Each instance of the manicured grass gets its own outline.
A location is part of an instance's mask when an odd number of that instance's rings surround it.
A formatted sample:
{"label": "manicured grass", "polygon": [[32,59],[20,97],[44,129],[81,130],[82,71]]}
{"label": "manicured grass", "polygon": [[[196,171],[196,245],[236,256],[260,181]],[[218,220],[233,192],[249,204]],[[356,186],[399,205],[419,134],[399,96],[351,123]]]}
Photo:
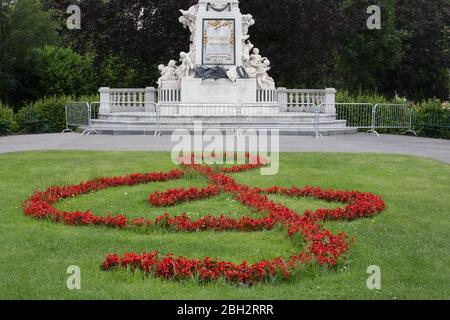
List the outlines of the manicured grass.
{"label": "manicured grass", "polygon": [[[173,169],[169,153],[91,152],[52,152],[9,153],[0,156],[0,298],[63,299],[336,299],[425,299],[450,298],[450,165],[426,159],[403,156],[338,154],[282,154],[279,174],[273,177],[261,176],[255,171],[234,175],[239,182],[255,186],[267,187],[272,185],[293,186],[311,185],[339,189],[367,191],[382,195],[388,206],[387,210],[373,219],[362,219],[349,223],[326,223],[333,232],[343,231],[356,238],[345,267],[335,271],[307,270],[286,282],[282,281],[245,288],[229,285],[220,281],[202,285],[192,281],[176,282],[144,277],[124,271],[109,273],[100,271],[99,264],[107,253],[140,252],[158,250],[163,254],[171,252],[177,255],[201,258],[208,255],[237,262],[246,259],[252,262],[281,255],[288,256],[298,250],[283,230],[247,233],[228,232],[224,233],[205,232],[192,234],[161,231],[142,232],[95,227],[71,227],[25,217],[20,208],[21,204],[33,191],[53,185],[73,184],[96,177]],[[223,213],[234,216],[254,214],[226,195],[203,201],[188,203],[167,209],[152,208],[145,202],[150,193],[170,188],[205,185],[205,181],[199,178],[193,179],[106,190],[61,202],[57,207],[65,209],[92,210],[95,214],[122,213],[130,217],[153,217],[168,212],[174,214],[185,212],[195,217],[207,214],[219,215]],[[301,213],[305,210],[337,205],[309,199],[290,199],[274,195],[273,199],[281,202]],[[82,291],[71,291],[66,288],[66,268],[71,265],[81,266]],[[371,291],[366,288],[367,268],[371,265],[380,265],[382,273],[382,291]]]}

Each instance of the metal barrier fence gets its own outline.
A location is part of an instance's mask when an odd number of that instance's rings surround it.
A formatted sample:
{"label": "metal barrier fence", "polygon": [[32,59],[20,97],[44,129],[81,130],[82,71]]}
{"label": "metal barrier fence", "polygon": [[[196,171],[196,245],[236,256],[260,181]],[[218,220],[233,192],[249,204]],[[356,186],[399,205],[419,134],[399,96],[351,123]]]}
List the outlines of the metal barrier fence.
{"label": "metal barrier fence", "polygon": [[336,126],[331,126],[326,123],[322,123],[319,118],[322,110],[325,108],[334,107],[336,110],[336,121],[346,121],[346,126],[359,129],[367,129],[368,133],[372,133],[379,136],[378,130],[383,129],[404,129],[406,133],[410,132],[417,135],[413,128],[413,110],[409,105],[395,104],[378,104],[374,105],[369,103],[338,103],[331,105],[322,104],[316,108],[316,120],[315,135],[318,137],[322,137],[321,131],[328,130],[335,128]]}
{"label": "metal barrier fence", "polygon": [[337,117],[337,120],[346,120],[349,127],[356,127],[360,129],[373,129],[373,105],[369,103],[339,103],[335,105]]}
{"label": "metal barrier fence", "polygon": [[411,107],[405,105],[399,104],[378,104],[374,106],[374,128],[379,129],[407,129],[407,132],[414,132],[412,127],[413,111]]}
{"label": "metal barrier fence", "polygon": [[[73,132],[72,128],[73,129],[80,127],[90,127],[91,123],[92,116],[91,105],[86,102],[70,102],[65,105],[65,116],[66,128],[61,133]],[[81,135],[90,134],[91,132],[95,132],[95,130],[87,129]]]}
{"label": "metal barrier fence", "polygon": [[[154,102],[140,102],[138,107],[131,109],[118,106],[116,103],[94,102],[91,105],[91,119],[90,128],[93,132],[98,133],[95,129],[108,131],[115,127],[126,131],[130,129],[139,130],[145,132],[154,132],[155,136],[159,135],[160,121],[160,114],[157,109],[157,104]],[[110,111],[102,114],[102,119],[98,119],[98,116],[101,112],[102,107],[103,108]],[[147,113],[142,111],[147,110]]]}
{"label": "metal barrier fence", "polygon": [[[237,104],[176,104],[164,103],[156,105],[156,114],[155,112],[156,121],[155,136],[160,136],[163,127],[167,130],[174,130],[179,128],[192,129],[195,122],[200,119],[207,128],[209,124],[208,119],[214,123],[218,122],[227,129],[239,130],[242,110],[241,106]],[[164,119],[164,123],[162,123],[162,119]]]}
{"label": "metal barrier fence", "polygon": [[[273,104],[254,105],[250,104],[161,104],[149,103],[143,107],[151,111],[144,114],[141,112],[137,118],[136,113],[130,112],[104,114],[105,120],[96,120],[99,113],[101,104],[97,102],[89,103],[75,102],[65,105],[66,117],[66,129],[62,132],[71,132],[72,128],[81,127],[87,128],[82,134],[98,133],[95,129],[102,129],[103,121],[105,124],[104,128],[111,126],[111,121],[122,127],[148,130],[154,132],[155,136],[159,136],[163,128],[167,130],[190,127],[196,120],[201,119],[207,129],[219,125],[223,129],[233,129],[238,131],[244,127],[266,127],[276,127],[278,123],[285,124],[286,128],[300,127],[305,128],[312,128],[316,137],[322,137],[322,133],[328,130],[347,127],[362,129],[379,136],[377,129],[403,129],[407,132],[415,133],[416,117],[412,108],[406,105],[396,104],[346,103],[327,104],[323,103],[319,105],[311,103],[302,105],[304,109],[310,111],[309,119],[298,118],[299,113],[279,112],[279,105]],[[449,128],[448,121],[449,117],[441,123],[434,122],[433,126],[439,128]],[[335,108],[335,114],[324,113],[325,110],[329,110]],[[432,123],[431,118],[424,122]],[[133,124],[128,127],[128,123]]]}
{"label": "metal barrier fence", "polygon": [[413,124],[414,128],[425,128],[429,130],[440,132],[450,132],[450,110],[445,110],[447,111],[429,113],[422,115],[415,113],[413,117]]}

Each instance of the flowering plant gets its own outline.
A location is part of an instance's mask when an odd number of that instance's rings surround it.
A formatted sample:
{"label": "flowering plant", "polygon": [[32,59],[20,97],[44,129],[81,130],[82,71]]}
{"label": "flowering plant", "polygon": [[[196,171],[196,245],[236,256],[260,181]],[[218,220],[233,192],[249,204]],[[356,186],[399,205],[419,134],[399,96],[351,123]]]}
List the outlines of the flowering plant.
{"label": "flowering plant", "polygon": [[[385,203],[379,196],[363,192],[334,190],[308,186],[300,188],[285,188],[277,186],[265,189],[237,183],[228,173],[236,173],[259,168],[268,162],[263,159],[254,157],[255,163],[219,169],[180,160],[182,170],[177,169],[167,172],[128,175],[123,177],[101,178],[70,186],[52,187],[43,192],[37,191],[23,203],[24,214],[32,217],[75,226],[84,225],[102,225],[121,229],[130,228],[163,228],[179,232],[198,232],[210,229],[217,232],[232,231],[249,232],[253,231],[270,230],[277,225],[285,229],[289,237],[301,237],[306,243],[306,248],[287,258],[280,257],[251,264],[244,261],[238,264],[208,257],[202,260],[183,257],[176,257],[172,254],[162,255],[155,251],[148,253],[126,253],[122,256],[115,254],[107,255],[101,266],[101,270],[108,271],[128,268],[134,271],[138,270],[166,279],[183,279],[196,277],[201,281],[209,281],[224,277],[228,282],[251,285],[277,277],[287,278],[302,264],[316,261],[320,265],[330,267],[336,266],[349,247],[351,241],[345,233],[334,234],[323,227],[323,222],[329,220],[340,220],[351,221],[358,218],[373,216],[385,210]],[[53,205],[59,200],[118,186],[132,186],[138,184],[181,179],[189,168],[207,179],[210,185],[204,188],[172,189],[151,194],[148,199],[149,204],[156,207],[168,207],[187,201],[210,198],[223,192],[232,195],[236,200],[260,214],[260,218],[243,217],[236,219],[223,215],[219,217],[206,216],[194,221],[185,214],[172,216],[168,213],[157,218],[153,221],[144,218],[128,219],[122,215],[99,217],[88,211],[67,212],[56,209]],[[345,203],[344,208],[308,210],[301,215],[281,204],[274,202],[267,197],[272,194],[282,195],[295,198],[302,197]],[[247,160],[252,156],[246,154]]]}

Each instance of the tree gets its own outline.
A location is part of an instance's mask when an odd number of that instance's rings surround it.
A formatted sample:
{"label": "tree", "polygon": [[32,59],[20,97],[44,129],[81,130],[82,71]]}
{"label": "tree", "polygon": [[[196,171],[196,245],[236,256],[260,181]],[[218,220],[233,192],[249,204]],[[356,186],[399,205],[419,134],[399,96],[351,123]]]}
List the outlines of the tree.
{"label": "tree", "polygon": [[39,0],[23,0],[9,1],[1,0],[0,15],[1,15],[0,26],[0,95],[6,104],[20,102],[22,99],[33,96],[33,66],[27,65],[27,60],[30,56],[35,48],[39,48],[46,44],[51,44],[57,42],[57,35],[54,22],[50,18],[49,14],[43,11]]}
{"label": "tree", "polygon": [[449,98],[450,46],[450,2],[446,0],[397,0],[397,28],[405,32],[407,36],[403,42],[404,57],[392,73],[393,86],[397,88],[400,94],[404,95],[413,100],[419,100],[436,97],[445,100]]}
{"label": "tree", "polygon": [[[143,87],[155,84],[158,77],[157,65],[161,63],[167,63],[169,59],[176,59],[181,50],[189,50],[189,34],[182,27],[178,20],[180,14],[178,10],[196,4],[197,0],[112,0],[108,1],[96,0],[87,0],[79,3],[82,14],[82,30],[69,30],[61,28],[61,35],[67,44],[71,46],[75,51],[82,53],[90,52],[95,54],[97,73],[106,78],[100,78],[100,85],[108,84],[112,86],[126,84],[131,87]],[[65,11],[72,1],[64,0],[60,2],[50,1],[44,1],[46,8],[56,9],[55,19],[63,26],[68,16]],[[101,67],[109,67],[112,60],[118,61],[122,74],[122,80],[110,72],[114,70],[102,71]],[[125,77],[127,73],[133,73],[133,76]]]}
{"label": "tree", "polygon": [[[380,94],[392,96],[396,93],[416,100],[435,96],[446,99],[449,91],[449,49],[450,45],[449,20],[449,0],[279,0],[241,0],[240,5],[242,13],[251,13],[257,22],[250,30],[250,39],[272,63],[271,74],[279,86],[294,87],[335,87],[357,93],[376,91]],[[52,9],[53,17],[60,25],[60,34],[65,44],[80,54],[91,54],[95,57],[94,72],[100,76],[98,85],[141,87],[154,85],[158,77],[157,65],[177,58],[179,52],[188,50],[189,34],[178,22],[180,8],[188,8],[199,0],[88,0],[78,1],[82,14],[82,30],[68,30],[65,26],[67,17],[66,10],[73,0],[54,1],[44,0],[45,8]],[[368,17],[367,8],[375,4],[381,7],[381,30],[369,30],[366,25]]]}
{"label": "tree", "polygon": [[[395,1],[391,0],[381,0],[377,1],[369,0],[351,0],[349,1],[343,1],[342,9],[346,23],[345,27],[340,33],[340,38],[341,42],[338,65],[338,73],[340,81],[339,87],[344,88],[353,93],[363,94],[363,92],[379,92],[393,95],[392,88],[386,86],[386,80],[396,65],[400,62],[402,55],[402,33],[395,29]],[[378,5],[381,10],[381,29],[376,29],[370,30],[367,26],[367,20],[369,16],[367,13],[367,8],[374,4]]]}
{"label": "tree", "polygon": [[7,37],[10,27],[10,22],[8,18],[10,13],[12,0],[0,0],[0,103],[2,98],[7,105],[8,103],[8,96],[6,91],[8,88],[12,88],[15,84],[15,80],[12,74],[12,57],[6,53],[6,44]]}
{"label": "tree", "polygon": [[38,95],[41,97],[55,95],[70,95],[79,96],[87,94],[91,94],[96,91],[97,87],[96,75],[93,71],[93,59],[90,55],[83,56],[75,52],[71,49],[51,46],[45,46],[34,51],[31,63],[35,65],[36,70],[38,71],[39,83],[37,87]]}
{"label": "tree", "polygon": [[338,35],[342,25],[342,18],[338,0],[279,0],[275,1],[257,0],[249,0],[240,2],[243,13],[251,13],[257,22],[250,30],[251,40],[272,63],[271,75],[275,78],[278,86],[297,87],[319,87],[332,86],[335,82],[335,66],[337,57]]}

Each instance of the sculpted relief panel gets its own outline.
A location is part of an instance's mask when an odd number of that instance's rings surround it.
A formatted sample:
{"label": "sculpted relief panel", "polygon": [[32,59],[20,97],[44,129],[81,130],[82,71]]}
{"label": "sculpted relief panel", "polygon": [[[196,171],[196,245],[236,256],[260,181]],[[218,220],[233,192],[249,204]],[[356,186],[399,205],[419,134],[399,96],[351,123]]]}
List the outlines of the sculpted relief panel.
{"label": "sculpted relief panel", "polygon": [[203,22],[203,42],[202,46],[203,50],[202,63],[204,65],[236,65],[235,40],[235,21],[231,19],[220,20],[204,19]]}

